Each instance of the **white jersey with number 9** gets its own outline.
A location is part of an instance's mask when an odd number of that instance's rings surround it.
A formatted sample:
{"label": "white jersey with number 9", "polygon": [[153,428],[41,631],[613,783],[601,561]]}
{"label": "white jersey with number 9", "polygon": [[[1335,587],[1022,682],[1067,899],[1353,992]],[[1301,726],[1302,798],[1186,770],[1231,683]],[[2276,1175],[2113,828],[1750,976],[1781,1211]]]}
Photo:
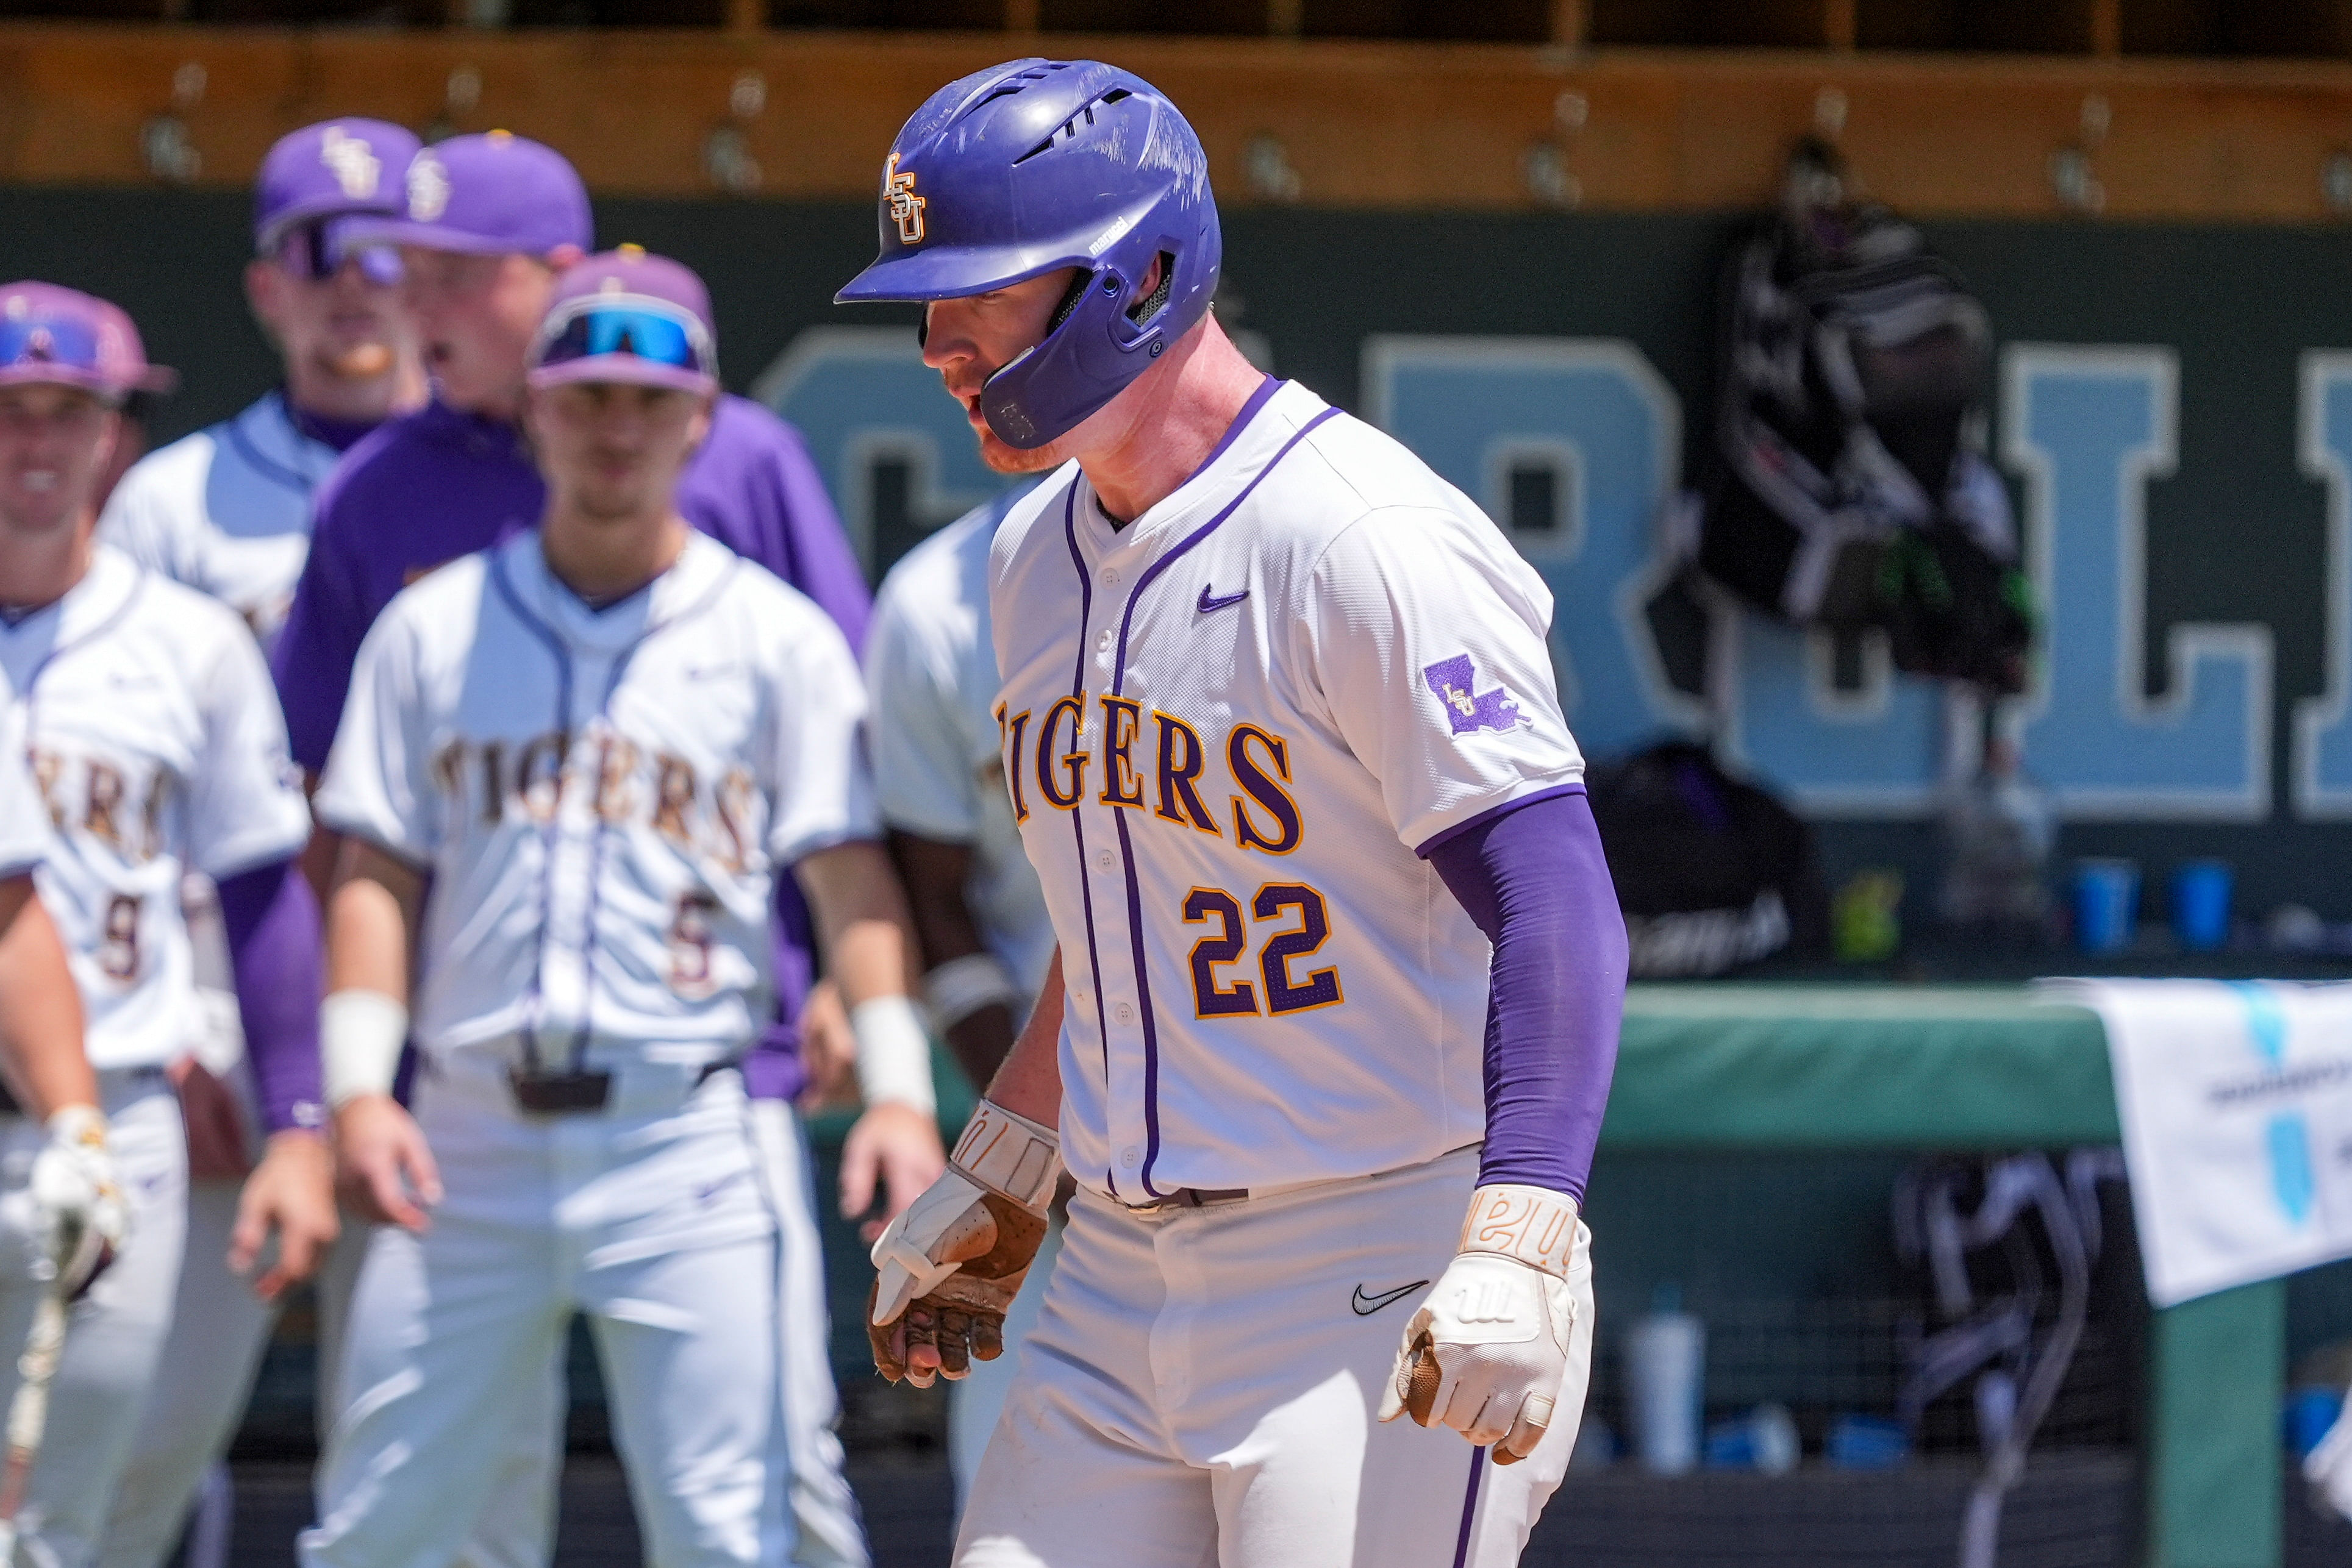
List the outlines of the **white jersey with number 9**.
{"label": "white jersey with number 9", "polygon": [[199,871],[217,881],[299,852],[310,826],[274,689],[249,630],[218,601],[144,570],[114,549],[100,547],[85,577],[57,602],[0,627],[0,657],[22,712],[32,775],[55,833],[37,882],[60,932],[85,1004],[88,1057],[100,1070],[163,1065],[194,1044],[198,1027],[190,944],[180,904],[184,870]]}

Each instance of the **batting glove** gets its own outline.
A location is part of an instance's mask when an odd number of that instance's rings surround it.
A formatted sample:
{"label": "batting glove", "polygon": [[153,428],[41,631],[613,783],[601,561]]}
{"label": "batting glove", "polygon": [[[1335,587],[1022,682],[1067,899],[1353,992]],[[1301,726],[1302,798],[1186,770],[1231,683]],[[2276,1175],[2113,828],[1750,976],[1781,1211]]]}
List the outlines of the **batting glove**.
{"label": "batting glove", "polygon": [[1419,1425],[1452,1427],[1476,1446],[1493,1445],[1494,1463],[1511,1464],[1533,1452],[1550,1423],[1567,1369],[1576,1312],[1569,1276],[1580,1227],[1577,1204],[1565,1195],[1529,1186],[1500,1185],[1479,1187],[1474,1197],[1457,1255],[1408,1324],[1378,1416],[1384,1423],[1409,1413]]}
{"label": "batting glove", "polygon": [[[887,1228],[871,1250],[878,1275],[869,1300],[868,1330],[877,1369],[887,1379],[928,1387],[936,1376],[932,1369],[910,1365],[917,1345],[932,1345],[949,1379],[968,1375],[971,1359],[993,1360],[1003,1352],[1003,1321],[1046,1233],[1047,1209],[1059,1175],[1058,1138],[1055,1132],[983,1099],[950,1156],[946,1172]],[[904,1314],[903,1349],[891,1326]]]}
{"label": "batting glove", "polygon": [[84,1104],[61,1107],[46,1123],[47,1140],[33,1159],[28,1185],[44,1259],[54,1268],[57,1285],[69,1297],[79,1294],[121,1248],[129,1228],[129,1213],[115,1163],[107,1145],[107,1120],[95,1107]]}

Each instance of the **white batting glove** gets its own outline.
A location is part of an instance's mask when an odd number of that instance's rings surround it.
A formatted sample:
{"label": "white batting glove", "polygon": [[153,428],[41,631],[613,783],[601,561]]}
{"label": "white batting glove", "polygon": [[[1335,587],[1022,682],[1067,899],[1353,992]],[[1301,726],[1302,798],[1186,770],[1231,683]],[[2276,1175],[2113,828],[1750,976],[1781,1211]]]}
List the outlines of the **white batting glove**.
{"label": "white batting glove", "polygon": [[52,1277],[68,1296],[77,1294],[122,1245],[129,1228],[129,1212],[114,1160],[107,1145],[107,1120],[95,1107],[84,1104],[61,1107],[46,1123],[47,1140],[33,1159],[28,1184],[44,1263],[54,1270]]}
{"label": "white batting glove", "polygon": [[[868,1305],[868,1331],[877,1369],[887,1379],[928,1387],[940,1374],[955,1380],[968,1375],[971,1359],[992,1360],[1002,1353],[1002,1322],[1045,1234],[1047,1211],[1060,1170],[1057,1134],[983,1099],[957,1145],[945,1173],[887,1226],[871,1251],[878,1274]],[[935,1350],[940,1366],[914,1365],[919,1345]],[[904,1314],[903,1329],[891,1327]]]}
{"label": "white batting glove", "polygon": [[1575,1306],[1568,1278],[1580,1227],[1577,1204],[1566,1195],[1534,1186],[1500,1185],[1480,1187],[1474,1196],[1458,1253],[1408,1324],[1378,1416],[1384,1423],[1409,1413],[1419,1425],[1454,1427],[1476,1446],[1493,1445],[1494,1463],[1511,1464],[1533,1452],[1551,1421],[1566,1372],[1575,1323]]}

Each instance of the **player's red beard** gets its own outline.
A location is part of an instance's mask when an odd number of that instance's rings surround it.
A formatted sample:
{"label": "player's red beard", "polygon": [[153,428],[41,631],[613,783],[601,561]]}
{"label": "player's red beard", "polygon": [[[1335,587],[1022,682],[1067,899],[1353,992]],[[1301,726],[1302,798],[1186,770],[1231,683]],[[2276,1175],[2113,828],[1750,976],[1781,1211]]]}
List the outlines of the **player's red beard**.
{"label": "player's red beard", "polygon": [[[968,419],[973,427],[981,458],[992,471],[1008,476],[1044,472],[1056,466],[1065,459],[1058,441],[1032,450],[1016,447],[1003,441],[991,427],[981,412],[977,385],[968,394],[950,385],[948,389],[966,408]],[[979,385],[984,385],[987,378],[982,375]]]}

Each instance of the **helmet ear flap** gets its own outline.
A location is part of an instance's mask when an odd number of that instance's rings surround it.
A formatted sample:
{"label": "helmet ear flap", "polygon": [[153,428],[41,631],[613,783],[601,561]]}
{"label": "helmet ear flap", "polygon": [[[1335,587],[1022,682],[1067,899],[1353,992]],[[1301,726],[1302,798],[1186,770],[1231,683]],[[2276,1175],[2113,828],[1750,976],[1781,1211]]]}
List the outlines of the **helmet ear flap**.
{"label": "helmet ear flap", "polygon": [[1045,329],[1045,336],[1049,336],[1061,327],[1082,301],[1094,283],[1097,274],[1082,267],[1074,277],[1055,309]]}

